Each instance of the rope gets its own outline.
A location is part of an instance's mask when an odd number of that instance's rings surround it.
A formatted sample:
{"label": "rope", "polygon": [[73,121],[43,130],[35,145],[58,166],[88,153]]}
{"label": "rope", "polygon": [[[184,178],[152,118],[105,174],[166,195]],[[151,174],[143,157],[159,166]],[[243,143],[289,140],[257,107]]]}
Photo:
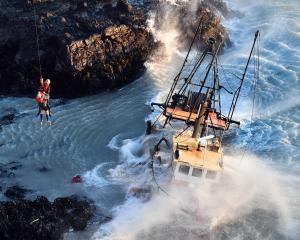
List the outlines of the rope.
{"label": "rope", "polygon": [[[260,77],[259,74],[260,66],[259,68],[260,63],[259,58],[260,58],[260,54],[259,47],[260,38],[258,37],[257,41],[256,50],[257,58],[254,58],[254,70],[253,87],[253,92],[252,107],[250,120],[250,124],[249,129],[252,136],[252,131],[254,115],[255,103],[257,87],[257,83],[258,83]],[[245,156],[246,150],[246,148],[245,147],[242,156],[240,160],[240,164],[242,162]],[[246,145],[248,144],[247,142]]]}
{"label": "rope", "polygon": [[182,129],[184,130],[180,132],[175,138],[179,137],[192,126],[188,125],[185,129]]}
{"label": "rope", "polygon": [[[260,60],[259,62],[260,56],[259,46],[260,44],[260,38],[258,35],[256,46],[256,58],[254,58],[254,73],[253,82],[253,86],[251,87],[254,93],[253,92],[252,106],[250,120],[250,128],[249,126],[250,132],[252,132],[252,128],[254,116],[255,103],[256,95],[256,89],[260,76],[259,77],[260,65]],[[240,161],[241,163],[244,158],[246,150],[246,148],[245,147],[241,158]],[[220,142],[222,143],[225,132],[223,130],[220,138]]]}
{"label": "rope", "polygon": [[155,127],[155,124],[159,121],[160,117],[164,114],[163,113],[162,111],[159,116],[158,116],[154,122],[151,127]]}
{"label": "rope", "polygon": [[40,76],[42,79],[42,68],[41,64],[40,49],[39,38],[38,31],[37,20],[37,16],[35,4],[34,2],[33,5],[34,9],[35,27],[36,43],[37,47],[37,51],[39,66],[39,70]]}
{"label": "rope", "polygon": [[158,190],[160,190],[168,196],[170,196],[170,194],[159,185],[155,176],[154,167],[154,163],[153,159],[154,153],[152,156],[151,164],[150,162],[151,166],[150,164],[151,167],[153,179],[158,188]]}
{"label": "rope", "polygon": [[[217,59],[220,64],[219,64],[221,67],[221,69],[225,76],[226,74],[227,76],[227,72],[235,77],[240,80],[241,80],[241,78],[235,74],[229,71],[226,71],[219,58],[217,58]],[[224,78],[228,86],[231,90],[232,92],[236,91],[236,89],[235,91],[236,87],[232,87],[229,83],[226,77]]]}

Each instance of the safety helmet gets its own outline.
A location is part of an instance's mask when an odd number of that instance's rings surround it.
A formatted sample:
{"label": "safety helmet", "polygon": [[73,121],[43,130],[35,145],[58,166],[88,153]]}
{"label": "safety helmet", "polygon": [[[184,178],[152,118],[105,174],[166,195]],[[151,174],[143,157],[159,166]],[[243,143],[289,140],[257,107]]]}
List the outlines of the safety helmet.
{"label": "safety helmet", "polygon": [[46,79],[45,82],[46,84],[50,85],[51,82],[50,79]]}

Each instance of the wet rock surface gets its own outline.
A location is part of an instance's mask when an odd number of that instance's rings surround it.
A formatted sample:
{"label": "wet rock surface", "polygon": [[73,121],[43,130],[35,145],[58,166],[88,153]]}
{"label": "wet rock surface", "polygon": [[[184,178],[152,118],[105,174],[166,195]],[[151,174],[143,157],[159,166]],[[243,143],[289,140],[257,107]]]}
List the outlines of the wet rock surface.
{"label": "wet rock surface", "polygon": [[0,52],[1,56],[0,63],[0,92],[4,94],[17,95],[23,94],[27,95],[34,94],[38,86],[39,69],[35,29],[35,8],[36,10],[36,19],[39,41],[42,72],[44,77],[52,79],[52,95],[72,97],[96,92],[104,88],[112,88],[120,86],[133,79],[135,75],[139,73],[152,50],[154,45],[153,35],[146,29],[146,18],[142,11],[137,11],[124,1],[117,1],[115,6],[103,3],[108,1],[93,0],[89,1],[58,0],[48,1],[12,1],[0,1]]}
{"label": "wet rock surface", "polygon": [[154,24],[156,29],[165,28],[167,27],[163,23],[172,22],[170,27],[176,29],[178,32],[177,38],[179,43],[181,43],[181,47],[185,49],[190,45],[198,26],[200,25],[199,32],[200,39],[195,39],[199,44],[199,48],[202,49],[206,48],[209,44],[209,39],[214,38],[219,43],[223,43],[223,47],[230,44],[229,36],[225,28],[222,24],[219,16],[230,17],[234,16],[234,12],[228,9],[226,4],[219,0],[206,0],[204,1],[183,1],[176,4],[171,4],[165,1],[160,2],[151,10],[156,9],[156,15]]}
{"label": "wet rock surface", "polygon": [[2,126],[9,125],[13,123],[14,123],[16,115],[15,117],[15,113],[11,113],[7,114],[3,116],[0,117],[0,130]]}
{"label": "wet rock surface", "polygon": [[14,200],[20,200],[24,198],[26,194],[27,193],[31,191],[29,190],[28,190],[22,187],[18,186],[11,186],[13,187],[9,187],[5,192],[4,195],[8,198]]}
{"label": "wet rock surface", "polygon": [[228,38],[225,28],[221,24],[219,18],[215,16],[214,11],[220,11],[225,17],[233,14],[222,1],[201,1],[194,7],[190,3],[170,5],[167,1],[137,1],[140,3],[133,6],[129,4],[125,0],[111,1],[92,0],[88,1],[80,0],[24,0],[0,1],[0,52],[1,56],[0,63],[0,94],[33,96],[38,88],[39,68],[39,60],[37,52],[36,32],[35,23],[37,27],[42,72],[44,77],[52,79],[52,97],[74,97],[98,92],[104,89],[110,89],[122,86],[138,77],[144,71],[144,63],[160,44],[155,40],[147,25],[150,14],[156,13],[156,28],[160,28],[165,21],[166,15],[164,9],[167,5],[172,8],[173,17],[177,19],[180,36],[180,42],[185,42],[188,46],[200,19],[203,25],[201,42],[205,45],[209,37],[214,37],[220,41]]}
{"label": "wet rock surface", "polygon": [[[16,239],[20,240],[37,239],[61,239],[63,233],[72,228],[75,230],[81,230],[85,229],[89,221],[93,215],[93,207],[90,201],[73,196],[69,197],[55,199],[54,202],[49,202],[47,198],[40,196],[33,201],[25,200],[20,200],[8,202],[0,202],[0,239],[8,239],[12,240]],[[103,222],[107,221],[110,219],[103,218]]]}
{"label": "wet rock surface", "polygon": [[[3,115],[1,113],[0,118],[0,129],[1,131],[2,127],[9,125],[14,124],[16,120],[26,116],[29,114],[27,113],[20,113],[14,108],[9,108],[5,109],[6,108],[2,109]],[[1,147],[1,143],[0,145]]]}

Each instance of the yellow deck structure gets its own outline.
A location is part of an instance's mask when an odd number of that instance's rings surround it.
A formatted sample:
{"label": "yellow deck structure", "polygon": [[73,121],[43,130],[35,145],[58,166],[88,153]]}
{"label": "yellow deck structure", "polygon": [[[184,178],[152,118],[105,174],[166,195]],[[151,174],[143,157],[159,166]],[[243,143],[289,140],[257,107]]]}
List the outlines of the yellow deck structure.
{"label": "yellow deck structure", "polygon": [[179,151],[179,158],[175,158],[174,161],[183,163],[193,167],[198,168],[205,169],[211,171],[222,171],[222,150],[219,143],[213,139],[205,140],[206,144],[201,146],[201,140],[199,143],[199,140],[191,137],[191,133],[187,133],[178,137],[174,136],[173,139],[173,147],[174,153],[177,148]]}

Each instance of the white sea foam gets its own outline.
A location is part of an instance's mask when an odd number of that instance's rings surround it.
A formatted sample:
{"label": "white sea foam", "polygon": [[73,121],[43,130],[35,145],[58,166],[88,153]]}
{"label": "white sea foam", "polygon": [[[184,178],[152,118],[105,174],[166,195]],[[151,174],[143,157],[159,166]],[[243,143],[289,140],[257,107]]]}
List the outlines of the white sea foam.
{"label": "white sea foam", "polygon": [[[222,231],[226,229],[230,229],[230,225],[239,224],[243,226],[252,225],[252,233],[244,233],[242,229],[237,229],[235,233],[235,237],[247,236],[251,239],[260,239],[265,236],[271,239],[279,234],[288,232],[292,235],[298,233],[297,226],[293,220],[293,208],[290,204],[291,199],[296,200],[299,196],[299,192],[293,196],[289,193],[289,186],[290,182],[282,181],[282,176],[260,160],[253,156],[247,154],[242,158],[242,154],[237,154],[234,156],[229,156],[225,158],[226,166],[221,183],[216,185],[204,184],[192,191],[184,189],[168,189],[169,196],[162,193],[153,197],[150,201],[146,203],[134,198],[129,198],[124,205],[117,207],[114,211],[115,217],[113,221],[101,227],[98,232],[94,235],[93,239],[112,239],[116,240],[147,239],[182,239],[182,232],[189,232],[188,239],[193,239],[199,234],[203,235],[208,234],[213,235],[218,238],[224,234]],[[265,219],[257,218],[254,212],[265,214]],[[264,221],[272,222],[274,229],[265,229],[269,223]],[[253,222],[257,222],[254,227]]]}
{"label": "white sea foam", "polygon": [[108,181],[102,176],[104,175],[100,173],[100,172],[105,165],[105,163],[102,163],[90,171],[86,172],[83,176],[83,181],[85,186],[89,187],[93,186],[92,187],[100,188],[106,185],[108,185]]}
{"label": "white sea foam", "polygon": [[[129,197],[125,203],[114,210],[114,219],[109,223],[101,227],[92,239],[201,239],[207,232],[211,232],[213,239],[285,239],[289,237],[296,240],[299,235],[300,206],[299,208],[300,193],[297,189],[299,178],[275,167],[263,157],[259,158],[249,153],[244,154],[236,151],[234,155],[225,157],[225,170],[221,184],[214,186],[205,184],[191,192],[178,191],[174,189],[168,189],[170,197],[163,194],[155,195],[149,202],[145,203],[133,197]],[[262,38],[261,78],[258,84],[257,100],[255,104],[254,121],[256,126],[252,128],[253,133],[238,137],[238,146],[256,145],[256,149],[267,151],[272,146],[266,147],[265,142],[274,144],[274,131],[282,132],[280,142],[284,141],[285,145],[293,143],[297,137],[298,132],[283,134],[284,128],[278,125],[280,121],[276,115],[300,105],[295,96],[300,94],[295,90],[289,98],[285,98],[282,89],[290,89],[293,83],[298,82],[298,74],[286,64],[287,54],[299,56],[292,46],[285,42],[280,42],[283,34],[278,35],[280,24],[286,25],[289,20],[285,15],[280,16],[279,11],[284,12],[281,1],[269,1],[246,3],[238,0],[229,3],[234,7],[244,12],[246,16],[240,20],[234,19],[225,22],[230,32],[234,46],[222,56],[222,62],[226,64],[225,69],[241,73],[248,55],[255,30],[260,27]],[[149,156],[145,147],[146,141],[141,138],[126,140],[120,150],[122,162],[115,170],[130,176],[131,182],[145,183],[149,179],[143,178],[147,168],[140,167],[134,172],[130,166],[146,161]],[[252,110],[252,95],[248,84],[248,88],[242,98],[235,116],[239,120],[248,123]],[[149,69],[156,77],[164,71],[163,63],[151,63]],[[151,100],[159,103],[164,99],[167,90],[163,90]],[[282,76],[276,77],[281,71],[284,77],[289,76],[291,83],[282,80]],[[146,118],[152,120],[160,113],[156,111]],[[190,197],[197,199],[196,204],[185,204],[191,202]],[[244,131],[248,132],[249,124],[241,126]],[[276,118],[277,124],[272,125],[271,118]],[[168,40],[157,34],[163,42]],[[266,112],[266,120],[260,114]],[[163,82],[158,82],[158,86],[164,86]],[[280,159],[274,159],[275,164]],[[278,22],[277,28],[273,23]],[[279,14],[272,14],[272,10]],[[287,154],[286,158],[292,158]],[[260,123],[256,122],[259,117]]]}
{"label": "white sea foam", "polygon": [[120,148],[119,138],[121,137],[121,134],[117,134],[117,135],[113,137],[110,141],[107,146],[111,149],[114,150],[119,150]]}

